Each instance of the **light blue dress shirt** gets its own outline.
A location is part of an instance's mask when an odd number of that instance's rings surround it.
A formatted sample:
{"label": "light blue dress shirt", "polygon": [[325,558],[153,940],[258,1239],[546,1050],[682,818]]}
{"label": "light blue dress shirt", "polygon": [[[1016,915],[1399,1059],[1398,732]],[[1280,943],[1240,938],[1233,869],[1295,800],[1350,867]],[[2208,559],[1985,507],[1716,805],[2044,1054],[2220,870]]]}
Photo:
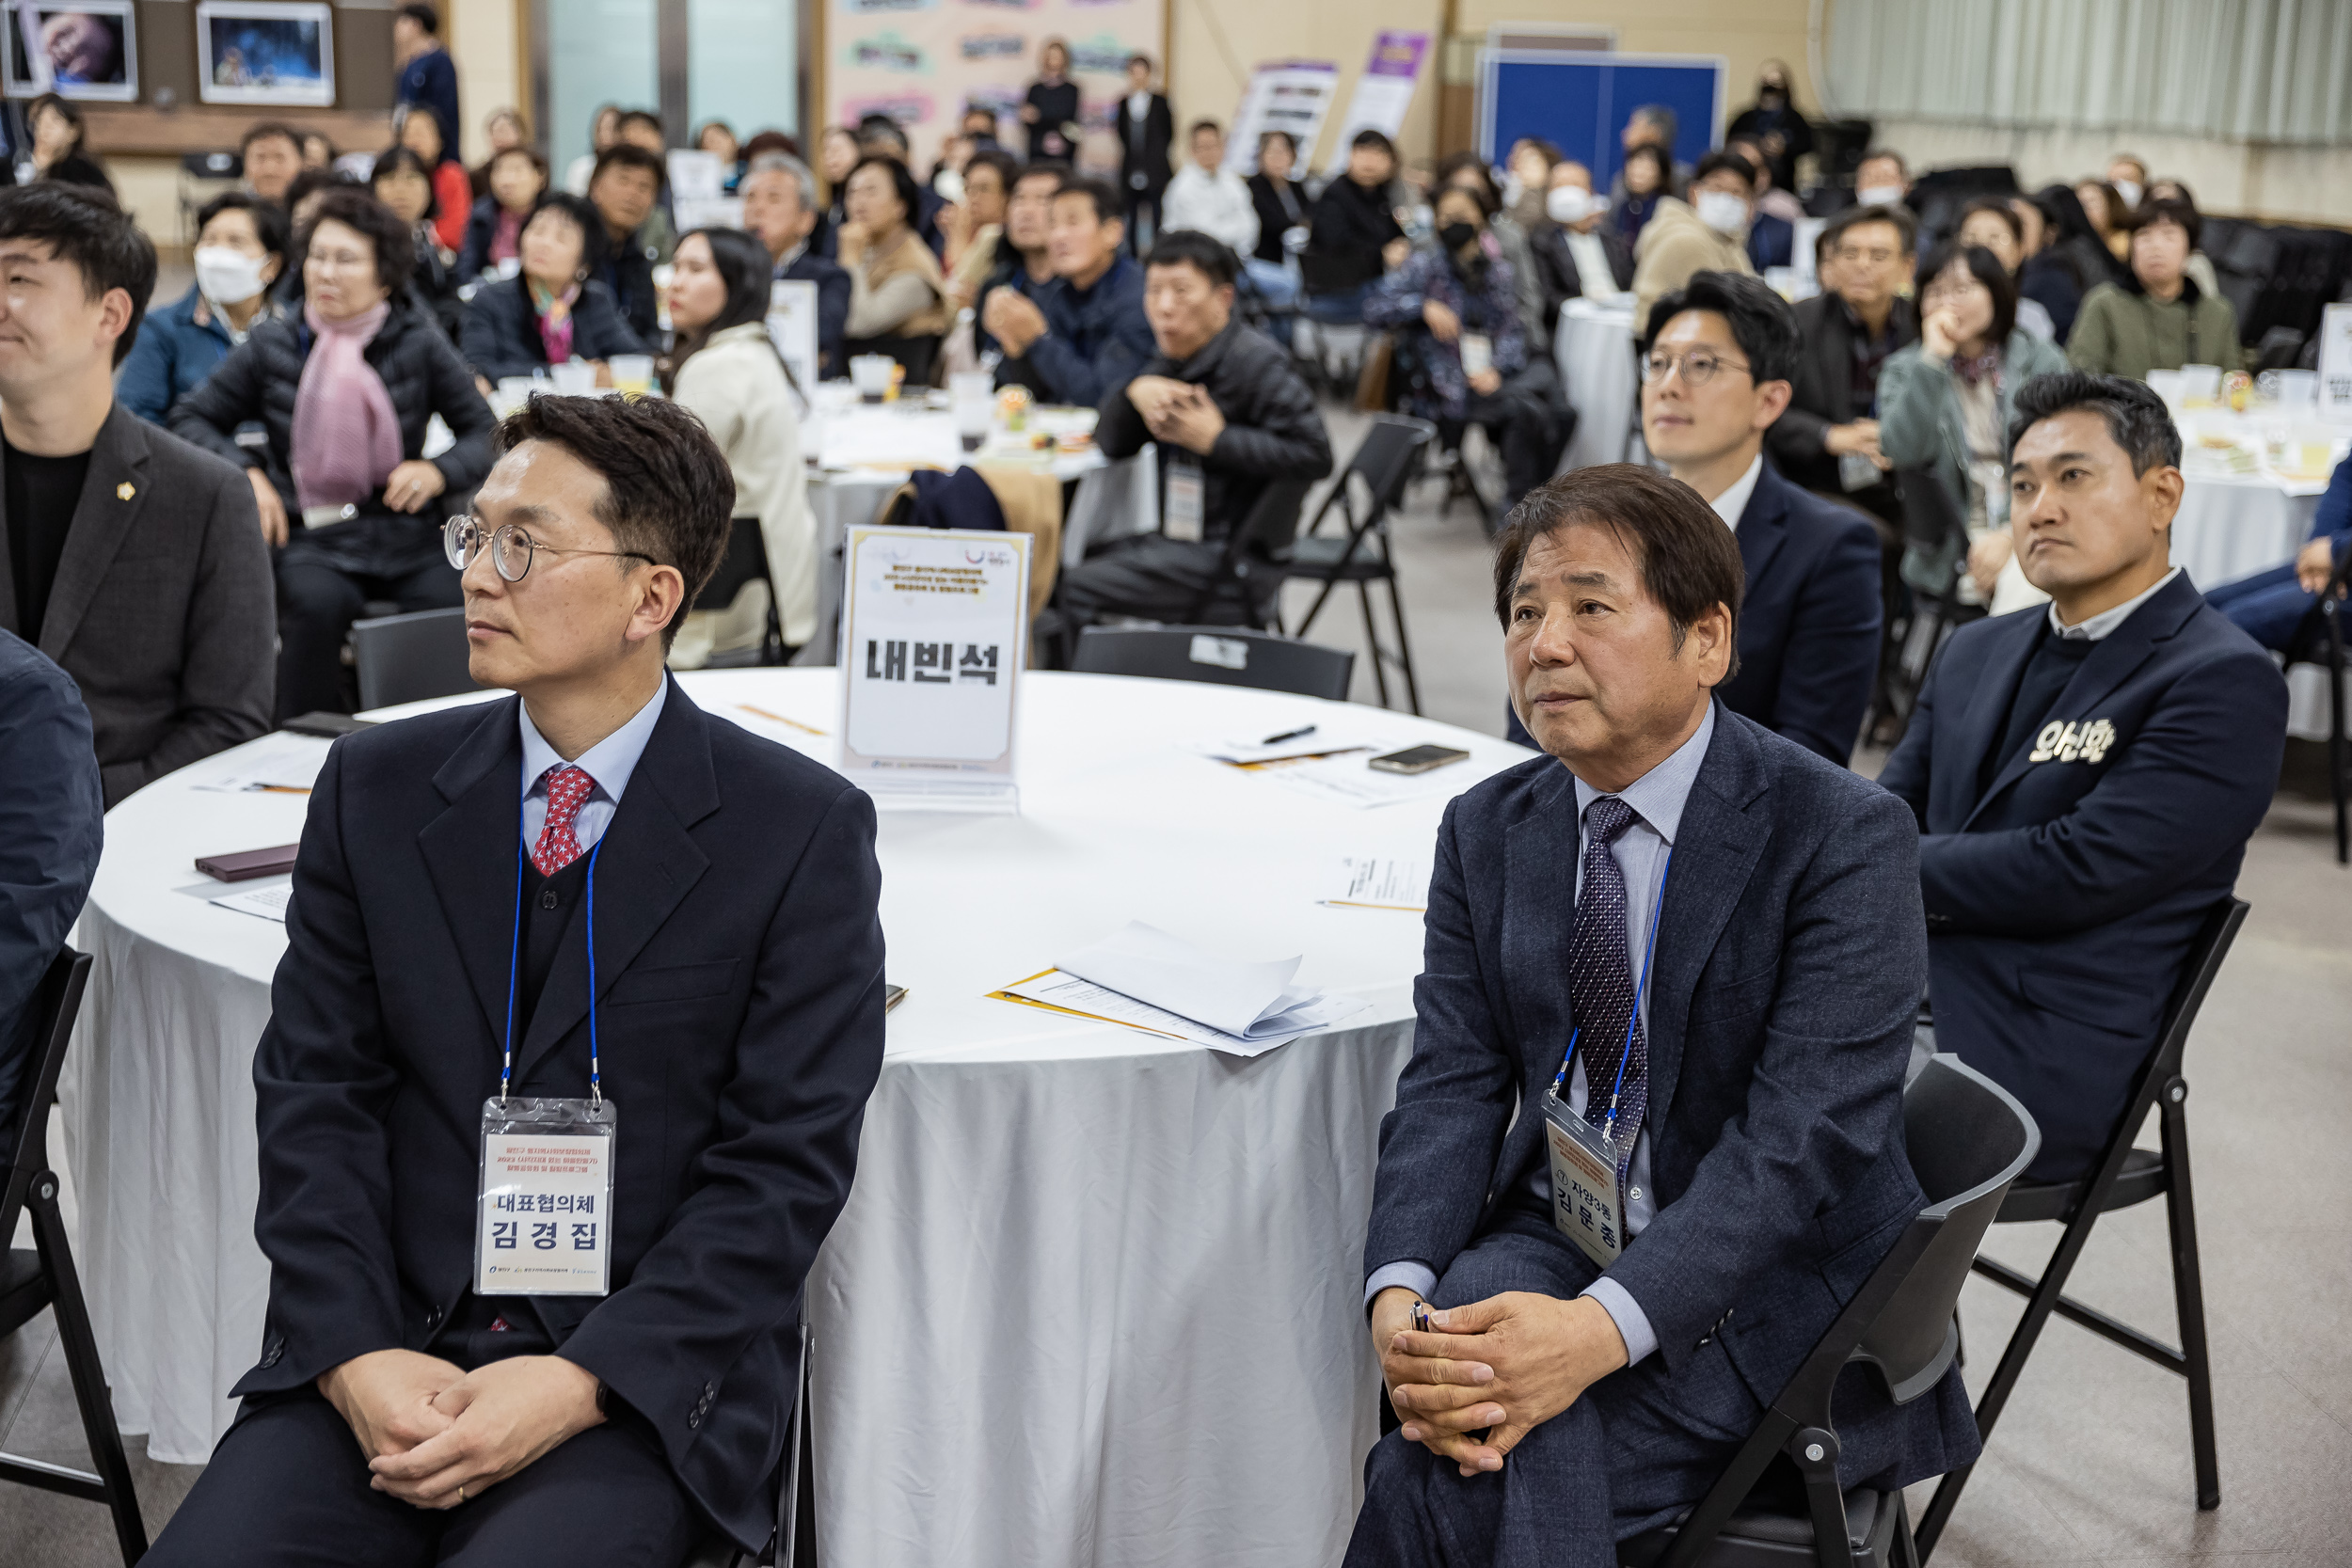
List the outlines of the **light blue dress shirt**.
{"label": "light blue dress shirt", "polygon": [[[666,697],[667,677],[632,719],[571,762],[588,774],[595,785],[575,817],[574,834],[582,850],[593,848],[608,827],[661,713]],[[547,773],[565,761],[536,729],[526,703],[517,704],[522,752],[522,841],[526,854],[534,847],[548,816]]]}
{"label": "light blue dress shirt", "polygon": [[[1702,766],[1716,722],[1711,702],[1695,733],[1644,777],[1616,793],[1636,817],[1610,847],[1627,885],[1628,954],[1638,986],[1638,1008],[1645,1039],[1649,1022],[1649,988],[1640,985],[1647,960],[1652,915],[1687,799]],[[1641,1307],[1622,1285],[1605,1274],[1581,1293],[1598,1301],[1611,1315],[1626,1343],[1629,1364],[1638,1363],[1657,1349],[1656,1335]],[[1626,1227],[1629,1239],[1639,1234],[1656,1213],[1650,1184],[1650,1129],[1647,1117],[1634,1142],[1628,1172]],[[1382,1290],[1402,1284],[1426,1298],[1436,1288],[1437,1276],[1424,1261],[1402,1260],[1383,1265],[1367,1280],[1366,1305]],[[1591,804],[1604,794],[1579,777],[1574,784],[1580,824],[1576,893],[1581,898],[1584,826]],[[1572,1065],[1566,1087],[1568,1109],[1581,1116],[1589,1095],[1581,1052]],[[1550,1202],[1548,1162],[1540,1161],[1529,1185],[1549,1210]],[[1539,1107],[1527,1106],[1521,1115],[1541,1115]]]}

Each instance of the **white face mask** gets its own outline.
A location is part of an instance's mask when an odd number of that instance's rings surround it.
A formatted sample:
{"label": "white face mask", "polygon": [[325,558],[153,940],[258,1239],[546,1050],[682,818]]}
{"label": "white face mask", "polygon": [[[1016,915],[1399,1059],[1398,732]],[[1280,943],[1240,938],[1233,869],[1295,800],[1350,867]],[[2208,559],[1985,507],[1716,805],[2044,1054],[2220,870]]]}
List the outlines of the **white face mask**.
{"label": "white face mask", "polygon": [[262,274],[263,260],[229,246],[204,245],[195,249],[193,262],[199,287],[204,296],[223,305],[240,304],[261,293],[266,285]]}
{"label": "white face mask", "polygon": [[1699,220],[1708,228],[1727,238],[1738,238],[1745,232],[1749,220],[1749,205],[1738,196],[1725,191],[1702,191],[1697,193],[1692,204]]}
{"label": "white face mask", "polygon": [[1572,184],[1551,189],[1547,196],[1547,213],[1555,223],[1571,225],[1581,221],[1598,210],[1600,204],[1592,192]]}
{"label": "white face mask", "polygon": [[2145,188],[2137,182],[2127,181],[2114,181],[2113,184],[2124,206],[2128,208],[2137,208],[2140,203]]}
{"label": "white face mask", "polygon": [[1862,205],[1899,205],[1907,193],[1903,187],[1889,185],[1858,186],[1856,193],[1858,202]]}

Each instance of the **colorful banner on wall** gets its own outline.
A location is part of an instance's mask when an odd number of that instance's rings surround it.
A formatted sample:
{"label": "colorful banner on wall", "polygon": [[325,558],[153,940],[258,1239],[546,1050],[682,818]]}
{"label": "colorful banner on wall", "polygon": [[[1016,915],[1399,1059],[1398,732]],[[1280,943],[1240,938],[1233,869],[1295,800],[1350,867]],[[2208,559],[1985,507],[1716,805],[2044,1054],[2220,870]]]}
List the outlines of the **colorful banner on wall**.
{"label": "colorful banner on wall", "polygon": [[1068,44],[1088,133],[1078,162],[1090,169],[1116,169],[1120,152],[1107,126],[1125,86],[1125,61],[1139,52],[1163,66],[1167,0],[826,0],[823,97],[827,124],[854,124],[864,114],[885,113],[908,129],[917,176],[928,173],[967,103],[985,107],[998,115],[1000,140],[1020,154],[1027,150],[1026,129],[1016,118],[1044,42],[1057,38]]}
{"label": "colorful banner on wall", "polygon": [[1429,48],[1430,34],[1423,32],[1384,30],[1375,37],[1364,71],[1360,74],[1323,169],[1327,177],[1336,176],[1347,164],[1351,140],[1362,130],[1376,130],[1394,141],[1400,134]]}

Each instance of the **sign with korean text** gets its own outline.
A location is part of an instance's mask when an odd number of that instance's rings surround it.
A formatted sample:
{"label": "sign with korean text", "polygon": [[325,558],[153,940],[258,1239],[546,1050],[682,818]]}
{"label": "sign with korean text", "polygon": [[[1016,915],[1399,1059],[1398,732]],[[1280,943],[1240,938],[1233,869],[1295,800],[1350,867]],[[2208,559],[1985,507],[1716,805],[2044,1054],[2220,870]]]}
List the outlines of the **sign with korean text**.
{"label": "sign with korean text", "polygon": [[1224,169],[1244,176],[1257,173],[1259,142],[1263,133],[1279,130],[1290,135],[1296,148],[1296,168],[1302,172],[1310,166],[1316,144],[1336,91],[1338,67],[1331,62],[1293,61],[1261,65],[1254,71],[1236,111],[1228,143]]}
{"label": "sign with korean text", "polygon": [[2352,304],[2330,304],[2324,309],[2317,365],[2319,376],[2319,404],[2322,417],[2331,420],[2352,422]]}
{"label": "sign with korean text", "polygon": [[1375,37],[1365,69],[1357,81],[1344,117],[1325,163],[1326,178],[1336,178],[1346,166],[1354,135],[1364,130],[1375,130],[1395,141],[1401,132],[1430,42],[1427,32],[1382,30]]}
{"label": "sign with korean text", "polygon": [[950,809],[1016,810],[1013,776],[1017,685],[1026,650],[1030,535],[1014,532],[863,527],[850,530],[846,544],[840,665],[844,686],[841,770],[882,802]]}

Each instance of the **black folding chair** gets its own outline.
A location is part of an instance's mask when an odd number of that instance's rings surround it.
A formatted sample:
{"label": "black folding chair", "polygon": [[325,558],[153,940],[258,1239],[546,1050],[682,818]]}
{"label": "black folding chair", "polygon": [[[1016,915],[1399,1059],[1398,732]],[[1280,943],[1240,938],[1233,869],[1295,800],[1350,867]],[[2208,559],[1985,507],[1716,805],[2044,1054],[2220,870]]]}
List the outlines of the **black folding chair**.
{"label": "black folding chair", "polygon": [[805,1550],[808,1564],[819,1562],[815,1533],[812,1437],[807,1413],[810,1391],[813,1339],[804,1323],[800,1327],[800,1363],[795,1400],[778,1478],[777,1523],[774,1534],[757,1554],[745,1554],[723,1536],[712,1536],[689,1559],[686,1568],[795,1568],[796,1551]]}
{"label": "black folding chair", "polygon": [[[1935,1057],[1904,1092],[1904,1120],[1908,1157],[1928,1201],[1790,1380],[1704,1499],[1678,1521],[1620,1543],[1618,1556],[1627,1568],[1735,1568],[1811,1560],[1826,1568],[1917,1568],[1901,1491],[1866,1485],[1843,1491],[1836,1470],[1840,1447],[1832,1418],[1832,1394],[1843,1367],[1857,1361],[1899,1405],[1931,1392],[1958,1356],[1957,1300],[1977,1248],[2013,1180],[2039,1149],[2039,1131],[2023,1106],[1997,1085],[1948,1056]],[[1743,1506],[1769,1470],[1783,1459],[1795,1466],[1806,1498],[1804,1516]]]}
{"label": "black folding chair", "polygon": [[763,637],[758,646],[715,655],[706,668],[722,668],[783,664],[784,657],[780,619],[772,587],[772,578],[758,519],[739,516],[732,521],[726,549],[718,567],[697,596],[692,609],[723,610],[731,607],[744,588],[755,580],[769,586],[768,608]]}
{"label": "black folding chair", "polygon": [[1355,654],[1269,633],[1217,626],[1088,627],[1079,636],[1073,666],[1074,672],[1195,681],[1289,692],[1336,701],[1346,700]]}
{"label": "black folding chair", "polygon": [[[1229,531],[1216,574],[1200,588],[1184,619],[1191,625],[1208,625],[1217,597],[1229,589],[1239,595],[1248,624],[1279,633],[1279,578],[1268,584],[1263,577],[1269,565],[1290,551],[1298,531],[1298,518],[1313,481],[1284,479],[1268,482],[1240,525]],[[1262,604],[1272,606],[1272,617],[1261,624],[1258,608]]]}
{"label": "black folding chair", "polygon": [[[1288,578],[1321,582],[1323,588],[1292,635],[1303,638],[1342,582],[1357,585],[1380,705],[1390,705],[1387,669],[1393,664],[1402,673],[1411,713],[1420,714],[1417,680],[1409,651],[1388,523],[1422,455],[1438,433],[1429,421],[1398,415],[1377,415],[1308,527],[1295,542],[1284,572]],[[1374,611],[1372,584],[1385,584],[1396,640],[1393,653],[1383,644]],[[1344,535],[1326,535],[1320,530],[1336,506],[1346,523]]]}
{"label": "black folding chair", "polygon": [[[0,1339],[15,1333],[44,1307],[51,1307],[96,1473],[0,1453],[0,1479],[107,1506],[125,1562],[135,1563],[149,1548],[148,1537],[58,1205],[59,1177],[48,1167],[46,1154],[50,1107],[92,963],[90,957],[66,948],[52,961],[35,995],[32,1070],[21,1085],[23,1103],[5,1187],[0,1189]],[[29,1213],[36,1245],[30,1251],[9,1247],[21,1213]]]}
{"label": "black folding chair", "polygon": [[462,607],[354,621],[350,631],[361,709],[370,709],[479,689],[469,672],[469,649]]}
{"label": "black folding chair", "polygon": [[[2001,1205],[1998,1223],[2058,1220],[2066,1227],[2039,1280],[1987,1258],[1976,1259],[1975,1272],[2026,1297],[2028,1305],[1976,1411],[1979,1433],[1987,1441],[2053,1311],[2187,1380],[2199,1509],[2217,1508],[2219,1494],[2213,1405],[2185,1109],[2187,1085],[2181,1070],[2185,1043],[2201,1006],[2250,906],[2232,896],[2216,905],[2192,944],[2154,1047],[2108,1146],[2092,1173],[2078,1181],[2017,1183]],[[2099,1215],[2161,1196],[2167,1197],[2181,1347],[2176,1349],[2061,1293]],[[1918,1537],[1922,1560],[1931,1552],[1965,1485],[1972,1466],[1947,1475],[1923,1515]],[[2135,1148],[2136,1135],[2152,1107],[2160,1113],[2160,1149]]]}

